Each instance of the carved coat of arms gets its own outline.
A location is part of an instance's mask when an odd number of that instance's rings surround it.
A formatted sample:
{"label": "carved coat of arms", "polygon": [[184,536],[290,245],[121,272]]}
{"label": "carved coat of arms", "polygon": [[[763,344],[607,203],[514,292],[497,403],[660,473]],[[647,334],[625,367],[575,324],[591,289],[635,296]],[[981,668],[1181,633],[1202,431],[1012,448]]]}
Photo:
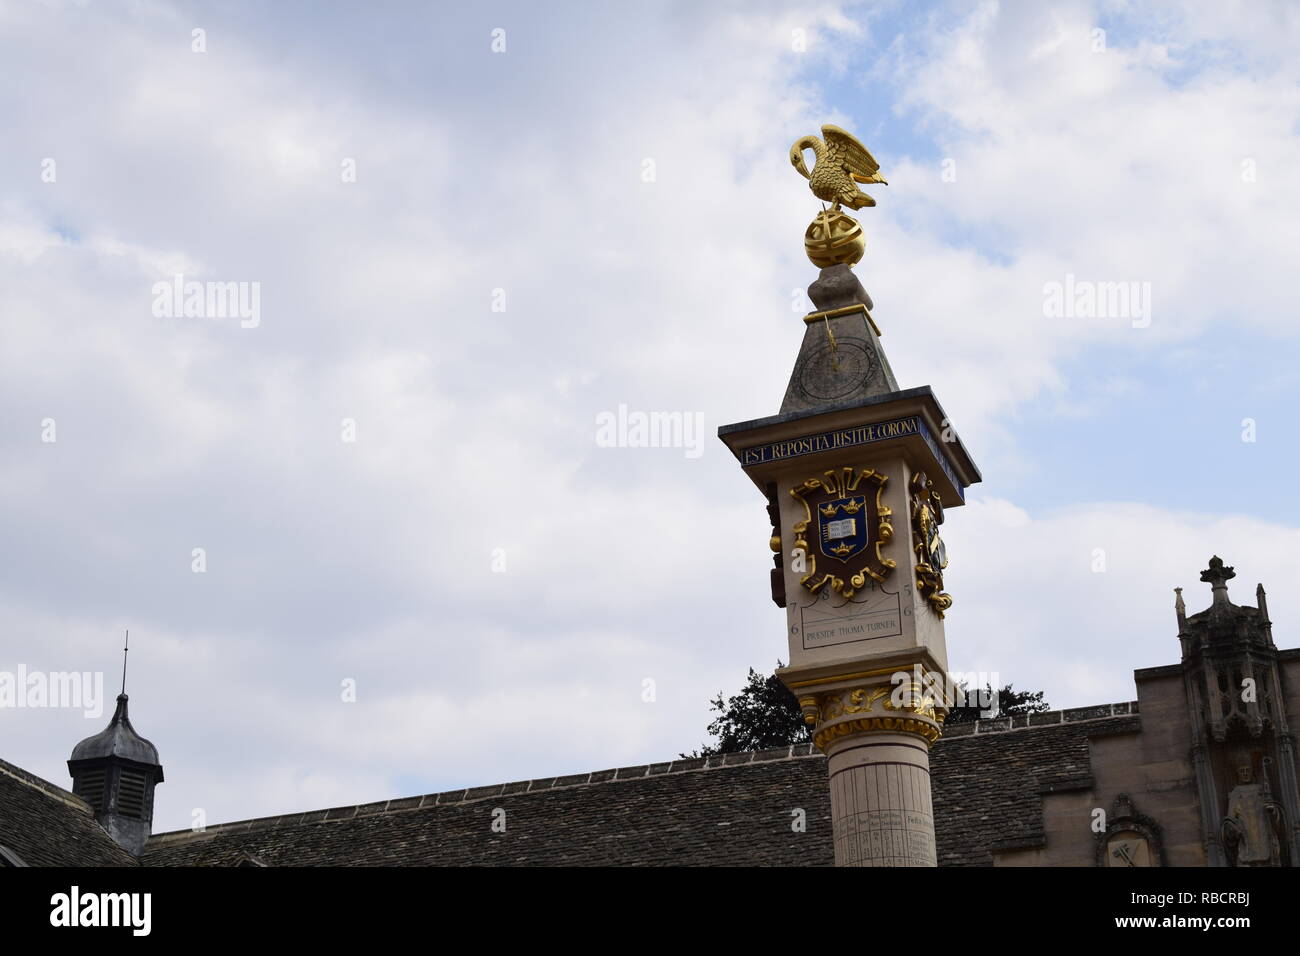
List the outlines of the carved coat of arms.
{"label": "carved coat of arms", "polygon": [[953,603],[951,596],[943,592],[943,571],[948,565],[947,551],[938,530],[944,519],[942,504],[938,493],[924,472],[916,472],[911,483],[911,504],[914,544],[917,562],[915,566],[916,584],[919,592],[941,619]]}
{"label": "carved coat of arms", "polygon": [[894,536],[890,520],[891,511],[880,499],[889,477],[874,470],[843,467],[823,473],[823,477],[809,479],[791,489],[791,495],[803,504],[806,517],[794,525],[795,546],[805,565],[801,584],[814,594],[827,586],[849,599],[871,579],[882,583],[897,563],[881,555],[880,548]]}

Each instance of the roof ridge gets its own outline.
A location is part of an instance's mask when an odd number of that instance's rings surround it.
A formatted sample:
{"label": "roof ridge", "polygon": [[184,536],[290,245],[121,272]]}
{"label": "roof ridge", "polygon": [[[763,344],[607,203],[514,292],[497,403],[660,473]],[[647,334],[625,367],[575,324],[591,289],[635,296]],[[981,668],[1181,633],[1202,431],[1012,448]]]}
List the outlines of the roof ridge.
{"label": "roof ridge", "polygon": [[150,836],[145,852],[163,844],[169,845],[210,836],[220,832],[274,828],[278,826],[332,821],[441,806],[462,805],[492,798],[648,778],[678,773],[698,772],[752,764],[823,757],[809,741],[765,750],[695,757],[605,770],[472,787],[362,804],[254,818],[209,826],[200,831],[190,830],[169,831]]}
{"label": "roof ridge", "polygon": [[83,812],[91,815],[91,810],[88,804],[75,794],[22,768],[0,758],[0,772],[32,788],[40,791],[51,797],[58,799]]}
{"label": "roof ridge", "polygon": [[[146,846],[146,853],[158,847],[206,838],[227,832],[273,829],[279,826],[326,822],[443,806],[460,805],[491,799],[566,788],[621,782],[678,773],[699,772],[752,764],[825,757],[809,742],[767,749],[687,758],[605,770],[470,787],[361,804],[265,816],[211,825],[201,830],[177,830],[152,835]],[[948,728],[937,743],[942,744],[946,739],[1100,720],[1138,714],[1137,700],[1023,715],[982,719]]]}
{"label": "roof ridge", "polygon": [[1035,713],[983,718],[973,721],[945,726],[943,735],[937,743],[950,739],[968,736],[986,736],[993,733],[1003,733],[1052,726],[1135,716],[1139,715],[1139,701],[1132,701],[1053,710]]}

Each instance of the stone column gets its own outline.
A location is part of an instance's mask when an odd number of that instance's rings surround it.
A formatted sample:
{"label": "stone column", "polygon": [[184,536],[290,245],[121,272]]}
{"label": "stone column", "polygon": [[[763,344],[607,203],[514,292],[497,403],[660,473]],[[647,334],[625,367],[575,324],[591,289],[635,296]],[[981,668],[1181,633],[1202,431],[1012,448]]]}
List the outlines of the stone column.
{"label": "stone column", "polygon": [[928,748],[940,736],[941,724],[932,699],[924,695],[905,669],[888,683],[816,688],[801,698],[805,713],[815,723],[814,742],[827,755],[836,866],[937,866]]}

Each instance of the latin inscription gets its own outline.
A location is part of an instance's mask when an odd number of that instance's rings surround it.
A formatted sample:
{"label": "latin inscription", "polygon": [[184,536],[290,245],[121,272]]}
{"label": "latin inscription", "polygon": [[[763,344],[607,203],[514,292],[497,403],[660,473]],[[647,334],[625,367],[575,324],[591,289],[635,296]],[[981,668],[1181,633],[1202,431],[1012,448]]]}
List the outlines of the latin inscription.
{"label": "latin inscription", "polygon": [[865,425],[757,446],[740,451],[741,464],[745,467],[825,451],[857,446],[888,439],[920,434],[921,423],[915,416],[895,421]]}
{"label": "latin inscription", "polygon": [[792,605],[790,622],[793,634],[800,639],[800,644],[805,650],[871,639],[898,636],[904,631],[901,625],[902,607],[898,593],[872,591],[863,592],[867,599],[862,602],[855,601],[837,605],[833,601],[817,599],[805,606]]}
{"label": "latin inscription", "polygon": [[743,468],[836,449],[849,448],[900,437],[919,436],[925,441],[960,496],[964,501],[964,486],[923,421],[914,417],[838,430],[741,449],[737,454]]}
{"label": "latin inscription", "polygon": [[808,643],[836,643],[840,641],[859,639],[871,636],[880,636],[881,631],[896,635],[899,627],[897,619],[892,617],[877,621],[838,625],[834,627],[806,630],[805,635]]}

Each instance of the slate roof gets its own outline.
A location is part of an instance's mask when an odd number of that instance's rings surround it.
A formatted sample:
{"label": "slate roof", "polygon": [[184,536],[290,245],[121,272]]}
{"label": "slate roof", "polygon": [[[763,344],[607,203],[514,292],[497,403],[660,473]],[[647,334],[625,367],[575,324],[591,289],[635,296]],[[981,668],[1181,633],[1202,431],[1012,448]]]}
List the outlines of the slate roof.
{"label": "slate roof", "polygon": [[118,845],[95,819],[88,805],[75,795],[0,759],[0,844],[17,854],[28,866],[136,866],[137,860]]}
{"label": "slate roof", "polygon": [[[141,861],[146,865],[237,865],[251,860],[264,865],[743,865],[816,866],[832,864],[830,809],[824,757],[806,744],[772,750],[671,762],[491,786],[212,826],[202,833],[183,831],[153,836]],[[1095,735],[1139,732],[1137,704],[1133,702],[950,726],[931,753],[939,864],[991,866],[993,849],[1042,845],[1042,793],[1092,787],[1088,739]],[[806,813],[806,833],[792,830],[793,810]],[[494,810],[505,810],[505,833],[493,832]]]}

